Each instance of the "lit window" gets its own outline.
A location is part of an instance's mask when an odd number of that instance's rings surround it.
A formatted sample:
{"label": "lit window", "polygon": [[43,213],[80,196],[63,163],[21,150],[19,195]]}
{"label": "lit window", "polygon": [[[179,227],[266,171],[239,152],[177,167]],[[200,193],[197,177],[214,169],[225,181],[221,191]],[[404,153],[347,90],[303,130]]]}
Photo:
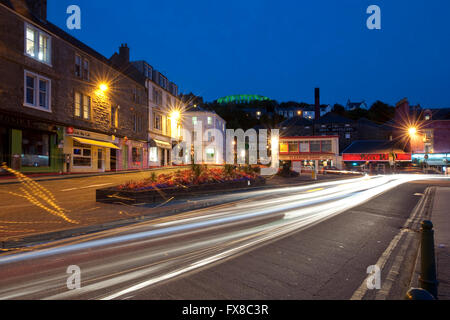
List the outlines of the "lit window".
{"label": "lit window", "polygon": [[81,117],[81,103],[82,97],[80,93],[76,92],[75,95],[75,116],[77,117]]}
{"label": "lit window", "polygon": [[25,54],[35,59],[45,63],[50,64],[51,62],[51,37],[47,34],[40,30],[30,25],[26,24],[25,33],[26,44],[25,45]]}
{"label": "lit window", "polygon": [[33,73],[25,71],[24,100],[24,106],[31,107],[46,111],[51,111],[50,105],[51,89],[51,81],[48,79]]}
{"label": "lit window", "polygon": [[208,117],[208,125],[212,125],[212,117]]}
{"label": "lit window", "polygon": [[91,101],[90,97],[84,95],[83,98],[83,118],[87,120],[91,119],[90,118],[90,116],[91,110],[90,112]]}
{"label": "lit window", "polygon": [[197,122],[198,118],[196,117],[192,117],[192,121],[193,125],[196,125],[198,121]]}

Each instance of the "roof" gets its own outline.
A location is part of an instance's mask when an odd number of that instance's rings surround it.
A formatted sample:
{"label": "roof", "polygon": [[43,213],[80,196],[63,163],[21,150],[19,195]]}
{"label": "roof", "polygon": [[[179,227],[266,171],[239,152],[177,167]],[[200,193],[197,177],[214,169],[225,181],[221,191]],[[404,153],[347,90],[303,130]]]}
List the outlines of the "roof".
{"label": "roof", "polygon": [[385,140],[359,140],[353,142],[350,146],[345,149],[342,153],[349,154],[362,154],[360,153],[369,154],[389,153],[392,152],[401,153],[405,152],[403,148],[401,148],[398,142]]}
{"label": "roof", "polygon": [[116,66],[111,63],[108,58],[107,58],[95,50],[69,34],[62,29],[47,20],[43,21],[37,18],[20,6],[21,1],[0,0],[0,3],[13,10],[18,14],[28,19],[48,32],[51,33],[72,45],[82,51],[99,60],[105,64],[118,71],[128,75],[136,81],[142,83],[142,79],[133,72],[129,72],[128,70],[122,70]]}
{"label": "roof", "polygon": [[353,120],[337,114],[332,112],[330,112],[325,115],[317,120],[316,119],[316,123],[320,124],[337,123],[342,123],[349,124],[354,122]]}
{"label": "roof", "polygon": [[282,127],[304,126],[312,126],[313,122],[312,121],[300,116],[297,116],[290,118],[281,122],[279,126]]}

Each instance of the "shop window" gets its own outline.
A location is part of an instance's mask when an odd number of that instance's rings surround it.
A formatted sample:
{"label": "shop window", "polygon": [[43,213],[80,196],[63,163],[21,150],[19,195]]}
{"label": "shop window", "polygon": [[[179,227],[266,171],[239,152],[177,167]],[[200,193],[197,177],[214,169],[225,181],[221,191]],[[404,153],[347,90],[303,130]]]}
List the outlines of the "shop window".
{"label": "shop window", "polygon": [[304,142],[300,142],[300,152],[303,153],[309,153],[309,142],[307,141],[302,141]]}
{"label": "shop window", "polygon": [[298,153],[299,151],[299,146],[298,142],[289,142],[288,147],[289,153]]}
{"label": "shop window", "polygon": [[158,160],[158,148],[156,147],[151,147],[149,150],[149,161],[152,162],[157,162]]}
{"label": "shop window", "polygon": [[75,141],[74,140],[73,147],[73,166],[78,167],[91,167],[92,159],[92,153],[91,146],[81,144]]}
{"label": "shop window", "polygon": [[140,165],[142,162],[142,149],[140,148],[133,147],[132,150],[132,160],[135,166],[136,165]]}
{"label": "shop window", "polygon": [[288,151],[288,144],[286,143],[280,143],[280,153],[287,153]]}
{"label": "shop window", "polygon": [[23,167],[46,167],[50,166],[50,138],[49,134],[43,133],[35,131],[22,130],[22,153],[21,158]]}
{"label": "shop window", "polygon": [[214,160],[215,152],[216,151],[212,148],[207,148],[209,149],[206,149],[207,160],[210,161],[210,160]]}
{"label": "shop window", "polygon": [[311,141],[310,144],[310,152],[314,152],[317,153],[321,152],[321,142],[319,141]]}
{"label": "shop window", "polygon": [[321,146],[322,150],[320,151],[327,153],[331,153],[332,151],[332,145],[331,141],[322,141],[322,148]]}

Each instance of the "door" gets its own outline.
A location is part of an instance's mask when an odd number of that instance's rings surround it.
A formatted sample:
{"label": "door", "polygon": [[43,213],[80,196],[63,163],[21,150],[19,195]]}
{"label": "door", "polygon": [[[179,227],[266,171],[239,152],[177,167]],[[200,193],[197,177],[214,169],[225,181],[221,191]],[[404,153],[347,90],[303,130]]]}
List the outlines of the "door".
{"label": "door", "polygon": [[111,171],[115,171],[118,169],[116,168],[117,162],[117,150],[115,149],[111,149],[110,152],[110,169]]}
{"label": "door", "polygon": [[10,133],[9,135],[10,129],[4,127],[0,127],[0,166],[4,163],[6,163],[6,165],[10,166]]}

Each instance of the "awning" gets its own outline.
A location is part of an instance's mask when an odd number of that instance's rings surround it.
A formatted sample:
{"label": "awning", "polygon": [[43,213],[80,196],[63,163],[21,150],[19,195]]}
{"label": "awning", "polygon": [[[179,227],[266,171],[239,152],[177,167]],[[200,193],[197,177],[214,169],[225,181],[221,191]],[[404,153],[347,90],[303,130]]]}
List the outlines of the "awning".
{"label": "awning", "polygon": [[166,149],[172,149],[172,145],[170,143],[163,141],[155,139],[151,139],[149,143],[149,146],[152,147],[158,147]]}
{"label": "awning", "polygon": [[74,140],[78,142],[83,144],[96,146],[109,148],[113,149],[117,149],[119,150],[120,148],[113,144],[114,143],[99,141],[88,139],[76,137],[73,137]]}

